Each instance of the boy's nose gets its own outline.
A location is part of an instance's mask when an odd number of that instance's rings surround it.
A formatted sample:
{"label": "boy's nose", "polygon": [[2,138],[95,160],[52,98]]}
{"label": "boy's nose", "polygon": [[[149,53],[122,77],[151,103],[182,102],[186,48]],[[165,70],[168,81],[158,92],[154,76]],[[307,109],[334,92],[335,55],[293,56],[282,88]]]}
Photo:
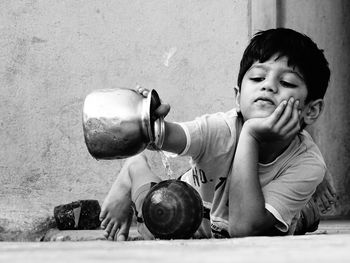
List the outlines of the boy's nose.
{"label": "boy's nose", "polygon": [[273,92],[271,93],[276,93],[278,89],[277,85],[274,81],[270,80],[265,80],[262,84],[261,90],[262,89],[264,91]]}

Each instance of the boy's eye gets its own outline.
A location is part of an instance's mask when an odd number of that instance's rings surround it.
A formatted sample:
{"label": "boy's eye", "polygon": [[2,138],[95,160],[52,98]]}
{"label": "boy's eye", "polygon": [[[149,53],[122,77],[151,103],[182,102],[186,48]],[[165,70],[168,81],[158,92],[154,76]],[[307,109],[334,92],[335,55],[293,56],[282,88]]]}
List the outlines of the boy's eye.
{"label": "boy's eye", "polygon": [[286,81],[281,81],[280,84],[281,82],[282,86],[289,87],[290,88],[294,88],[298,86],[294,84]]}
{"label": "boy's eye", "polygon": [[264,78],[262,77],[251,77],[250,80],[254,82],[260,82],[264,80]]}

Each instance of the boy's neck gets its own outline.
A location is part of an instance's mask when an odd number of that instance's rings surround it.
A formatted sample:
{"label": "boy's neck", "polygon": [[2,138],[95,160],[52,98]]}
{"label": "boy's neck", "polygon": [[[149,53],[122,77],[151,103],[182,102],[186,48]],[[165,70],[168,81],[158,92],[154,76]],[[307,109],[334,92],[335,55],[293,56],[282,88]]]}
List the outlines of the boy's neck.
{"label": "boy's neck", "polygon": [[259,163],[266,164],[271,163],[287,149],[291,143],[293,141],[294,137],[293,138],[287,141],[280,141],[276,142],[276,141],[268,143],[262,143],[259,148]]}

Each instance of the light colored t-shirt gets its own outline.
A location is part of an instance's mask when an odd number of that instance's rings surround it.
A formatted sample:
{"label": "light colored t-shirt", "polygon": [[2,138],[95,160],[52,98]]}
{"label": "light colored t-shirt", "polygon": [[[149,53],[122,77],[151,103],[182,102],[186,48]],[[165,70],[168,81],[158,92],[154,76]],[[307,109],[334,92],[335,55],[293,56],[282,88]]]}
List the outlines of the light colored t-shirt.
{"label": "light colored t-shirt", "polygon": [[[232,165],[237,143],[238,136],[242,126],[242,122],[235,109],[225,113],[208,114],[195,119],[194,121],[179,123],[184,129],[187,139],[187,144],[181,155],[190,155],[192,168],[181,179],[192,185],[200,194],[203,200],[204,206],[210,209],[210,221],[204,219],[198,233],[201,237],[224,236],[228,234],[228,213],[229,187],[226,180],[232,169]],[[326,165],[318,148],[307,131],[301,131],[295,138],[286,150],[270,164],[258,164],[258,173],[265,200],[265,207],[278,220],[278,224],[275,226],[278,230],[289,234],[293,234],[300,211],[311,197],[317,186],[322,180],[326,171]]]}

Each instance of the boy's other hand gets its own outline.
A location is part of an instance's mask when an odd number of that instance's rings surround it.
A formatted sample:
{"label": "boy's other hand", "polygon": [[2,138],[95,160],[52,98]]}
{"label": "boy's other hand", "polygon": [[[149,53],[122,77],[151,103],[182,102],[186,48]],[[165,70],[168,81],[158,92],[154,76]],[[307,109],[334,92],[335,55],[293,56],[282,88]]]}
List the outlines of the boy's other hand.
{"label": "boy's other hand", "polygon": [[334,184],[333,179],[330,173],[328,172],[327,172],[322,182],[318,185],[315,193],[313,197],[315,202],[317,203],[320,211],[323,214],[330,212],[336,208],[338,198]]}
{"label": "boy's other hand", "polygon": [[[164,118],[169,113],[170,109],[170,105],[165,103],[161,103],[159,107],[155,109],[154,114],[155,119],[162,117]],[[150,91],[149,90],[138,85],[136,88],[136,91],[142,95],[142,96],[147,97]]]}
{"label": "boy's other hand", "polygon": [[253,118],[246,121],[244,125],[248,128],[248,132],[256,139],[258,143],[274,141],[278,140],[282,141],[290,139],[294,136],[299,132],[301,128],[299,118],[300,114],[300,110],[298,108],[300,102],[292,97],[287,101],[282,101],[270,116],[262,118]]}

